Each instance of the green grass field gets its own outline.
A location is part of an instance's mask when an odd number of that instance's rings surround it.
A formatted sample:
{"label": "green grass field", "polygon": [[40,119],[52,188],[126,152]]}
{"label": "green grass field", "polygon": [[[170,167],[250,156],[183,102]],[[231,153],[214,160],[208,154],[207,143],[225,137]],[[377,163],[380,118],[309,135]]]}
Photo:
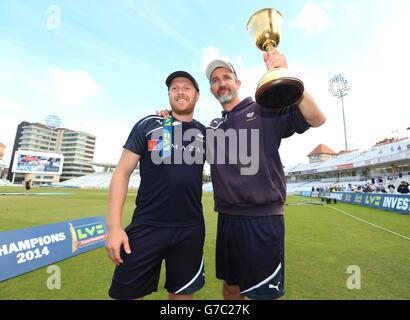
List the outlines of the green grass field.
{"label": "green grass field", "polygon": [[[410,299],[410,241],[352,218],[326,206],[310,206],[288,205],[285,210],[286,238],[285,252],[286,279],[285,277],[286,300],[303,299]],[[9,299],[32,299],[36,300],[51,299],[106,299],[114,268],[114,264],[108,259],[105,249],[101,248],[57,263],[61,270],[62,288],[58,290],[49,290],[46,285],[47,279],[50,275],[43,268],[0,283],[0,300]],[[0,196],[0,232],[106,214],[107,191],[93,190],[65,190],[35,189],[35,192],[71,192],[73,195],[45,196]],[[222,300],[221,282],[215,278],[214,256],[217,215],[213,211],[213,201],[212,194],[204,193],[203,202],[207,230],[205,248],[205,262],[206,282],[205,287],[194,296],[195,299],[208,300]],[[410,238],[410,216],[400,215],[389,212],[344,204],[331,204],[335,207],[357,217]],[[348,266],[360,266],[361,276],[361,290],[351,290],[347,288],[346,281],[351,275],[347,273]],[[136,191],[130,191],[126,202],[123,219],[123,226],[127,225],[131,219]],[[158,291],[145,299],[167,299],[167,293],[163,287],[165,280],[162,273]],[[299,198],[289,197],[288,204],[295,204],[304,201]],[[17,192],[23,190],[16,188],[0,188],[1,192]]]}

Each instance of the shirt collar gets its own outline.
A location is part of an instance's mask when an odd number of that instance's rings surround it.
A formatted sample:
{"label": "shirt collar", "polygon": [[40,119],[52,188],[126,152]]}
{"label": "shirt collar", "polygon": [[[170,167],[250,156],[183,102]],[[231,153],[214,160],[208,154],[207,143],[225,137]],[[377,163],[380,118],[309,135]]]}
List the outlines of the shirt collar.
{"label": "shirt collar", "polygon": [[247,98],[243,100],[230,111],[229,112],[225,111],[222,111],[222,116],[225,120],[225,118],[228,114],[238,112],[248,107],[254,103],[254,100],[250,97]]}

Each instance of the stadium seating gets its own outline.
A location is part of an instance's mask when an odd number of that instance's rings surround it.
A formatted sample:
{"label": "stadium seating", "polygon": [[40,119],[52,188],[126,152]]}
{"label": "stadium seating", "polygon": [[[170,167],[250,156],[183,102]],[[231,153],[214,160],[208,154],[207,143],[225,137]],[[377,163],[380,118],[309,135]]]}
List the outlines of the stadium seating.
{"label": "stadium seating", "polygon": [[[92,174],[68,180],[64,182],[51,185],[57,187],[81,188],[96,189],[108,189],[113,173],[114,172],[98,172]],[[138,170],[131,175],[129,185],[129,189],[136,189],[139,187],[141,179]]]}
{"label": "stadium seating", "polygon": [[[333,157],[325,161],[316,163],[300,164],[285,169],[285,173],[289,181],[287,187],[289,193],[305,191],[310,191],[314,188],[324,188],[335,185],[346,189],[350,183],[353,186],[359,185],[363,186],[370,182],[362,176],[358,176],[352,177],[340,175],[341,170],[343,171],[345,166],[347,170],[349,170],[367,167],[374,167],[381,166],[385,163],[389,165],[393,163],[406,161],[410,159],[410,139],[406,138],[397,141],[393,143],[375,146],[368,150],[350,152]],[[388,179],[389,174],[379,175],[373,178],[383,177],[385,189],[390,183],[397,188],[401,181],[410,181],[410,176],[405,172],[402,177],[395,176]]]}
{"label": "stadium seating", "polygon": [[3,179],[0,179],[0,186],[12,186],[12,183],[7,180]]}
{"label": "stadium seating", "polygon": [[[303,191],[310,191],[314,188],[324,188],[335,185],[346,189],[350,183],[353,186],[360,185],[364,185],[368,182],[364,178],[359,176],[353,177],[344,176],[342,177],[332,178],[330,174],[339,171],[338,167],[348,164],[352,164],[356,168],[362,166],[363,164],[372,165],[380,164],[384,158],[387,162],[394,162],[396,158],[398,160],[410,158],[410,151],[407,146],[410,145],[410,139],[406,139],[392,144],[377,146],[365,151],[356,151],[343,154],[333,157],[326,161],[314,163],[299,164],[285,169],[285,175],[290,177],[287,186],[287,191],[291,193]],[[57,187],[84,188],[104,189],[108,189],[112,176],[113,172],[96,172],[96,173],[73,179],[60,183],[51,185]],[[138,189],[141,180],[138,169],[130,176],[129,189]],[[401,178],[395,177],[394,180],[388,180],[387,175],[383,177],[386,188],[390,182],[397,187],[403,179],[410,183],[410,176],[406,175]],[[203,185],[203,191],[208,192],[213,192],[212,183],[207,183]],[[317,180],[305,179],[309,175],[315,175]],[[0,185],[10,185],[8,181],[0,180]],[[321,179],[316,177],[320,173]]]}
{"label": "stadium seating", "polygon": [[211,182],[207,183],[204,183],[202,187],[202,190],[205,192],[213,192],[213,187]]}

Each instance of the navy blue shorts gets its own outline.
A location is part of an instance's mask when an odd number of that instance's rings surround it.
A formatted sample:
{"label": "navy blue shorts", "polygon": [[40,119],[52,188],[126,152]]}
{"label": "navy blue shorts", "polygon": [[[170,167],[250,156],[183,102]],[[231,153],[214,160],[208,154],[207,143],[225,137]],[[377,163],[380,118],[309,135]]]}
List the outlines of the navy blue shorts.
{"label": "navy blue shorts", "polygon": [[223,280],[229,285],[240,287],[241,295],[245,296],[251,299],[258,300],[276,299],[284,295],[284,220],[283,215],[250,217],[229,215],[220,213],[218,219],[217,239],[216,248],[216,275],[218,279]]}
{"label": "navy blue shorts", "polygon": [[203,249],[205,233],[204,224],[186,227],[171,228],[142,225],[131,225],[125,229],[129,239],[131,254],[127,255],[122,247],[121,256],[124,262],[115,270],[109,294],[111,298],[119,300],[127,300],[140,298],[157,291],[162,262],[165,259],[166,275],[165,287],[170,293],[179,294],[192,294],[204,286],[204,272]]}

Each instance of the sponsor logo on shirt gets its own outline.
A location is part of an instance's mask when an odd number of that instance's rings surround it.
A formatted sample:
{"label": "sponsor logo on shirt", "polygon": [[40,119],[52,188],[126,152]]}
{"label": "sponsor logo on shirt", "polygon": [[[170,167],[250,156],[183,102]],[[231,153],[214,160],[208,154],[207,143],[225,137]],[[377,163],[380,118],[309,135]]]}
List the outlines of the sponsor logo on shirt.
{"label": "sponsor logo on shirt", "polygon": [[148,151],[161,151],[163,146],[163,144],[161,140],[149,140],[148,143]]}

